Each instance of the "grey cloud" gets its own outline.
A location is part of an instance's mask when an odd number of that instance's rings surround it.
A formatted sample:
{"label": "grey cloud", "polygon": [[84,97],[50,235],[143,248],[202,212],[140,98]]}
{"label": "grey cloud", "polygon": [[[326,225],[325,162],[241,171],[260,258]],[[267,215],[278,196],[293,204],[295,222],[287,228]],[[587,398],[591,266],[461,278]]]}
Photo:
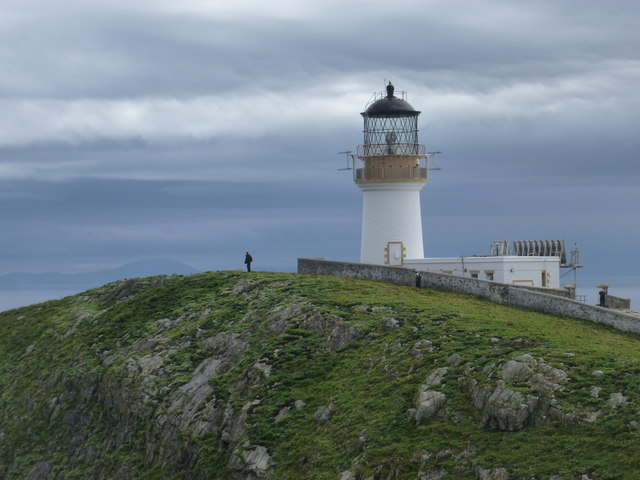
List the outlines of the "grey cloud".
{"label": "grey cloud", "polygon": [[391,80],[421,112],[421,140],[432,150],[444,151],[432,164],[440,168],[422,194],[427,255],[480,254],[495,239],[563,238],[581,243],[585,260],[595,272],[633,272],[637,237],[638,124],[640,119],[638,2],[628,0],[612,3],[589,0],[509,2],[503,0],[362,2],[272,2],[267,9],[257,2],[143,1],[136,2],[34,1],[3,1],[0,18],[0,93],[0,211],[0,257],[5,269],[36,268],[44,264],[74,266],[124,261],[148,255],[177,257],[200,266],[235,267],[235,250],[253,250],[266,267],[292,269],[297,254],[350,260],[358,258],[361,196],[335,152],[352,149],[362,140],[361,112],[372,93]]}

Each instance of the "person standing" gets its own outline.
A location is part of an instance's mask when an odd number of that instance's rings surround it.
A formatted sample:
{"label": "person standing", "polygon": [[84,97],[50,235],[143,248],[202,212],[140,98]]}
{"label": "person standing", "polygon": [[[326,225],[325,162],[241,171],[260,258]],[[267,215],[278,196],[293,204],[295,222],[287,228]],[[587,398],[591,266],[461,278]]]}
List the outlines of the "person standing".
{"label": "person standing", "polygon": [[251,272],[251,264],[253,260],[252,257],[249,252],[246,252],[245,257],[244,263],[246,264],[247,272]]}
{"label": "person standing", "polygon": [[599,306],[604,307],[606,307],[606,293],[604,290],[600,290],[599,293]]}

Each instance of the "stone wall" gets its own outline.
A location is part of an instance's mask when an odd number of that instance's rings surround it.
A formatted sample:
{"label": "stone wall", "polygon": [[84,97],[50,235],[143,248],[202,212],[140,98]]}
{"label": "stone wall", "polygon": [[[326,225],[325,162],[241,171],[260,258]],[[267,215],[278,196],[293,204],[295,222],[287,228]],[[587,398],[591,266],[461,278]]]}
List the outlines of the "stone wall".
{"label": "stone wall", "polygon": [[574,292],[567,289],[557,289],[549,288],[535,287],[519,285],[508,285],[513,288],[518,288],[532,291],[536,291],[538,292],[561,297],[566,298],[574,298]]}
{"label": "stone wall", "polygon": [[483,280],[431,272],[417,272],[409,268],[331,261],[321,259],[299,258],[298,263],[298,274],[315,274],[372,280],[384,281],[400,285],[416,286],[416,273],[420,274],[419,283],[421,288],[472,294],[481,296],[497,303],[553,314],[568,316],[606,324],[620,330],[640,333],[640,318],[618,311],[590,305],[567,298],[520,287]]}
{"label": "stone wall", "polygon": [[608,307],[614,309],[631,309],[630,303],[630,299],[616,296],[608,294],[606,299]]}
{"label": "stone wall", "polygon": [[298,273],[325,275],[330,275],[339,277],[354,278],[369,280],[384,281],[400,285],[412,286],[416,286],[416,271],[402,267],[343,262],[309,258],[298,258]]}

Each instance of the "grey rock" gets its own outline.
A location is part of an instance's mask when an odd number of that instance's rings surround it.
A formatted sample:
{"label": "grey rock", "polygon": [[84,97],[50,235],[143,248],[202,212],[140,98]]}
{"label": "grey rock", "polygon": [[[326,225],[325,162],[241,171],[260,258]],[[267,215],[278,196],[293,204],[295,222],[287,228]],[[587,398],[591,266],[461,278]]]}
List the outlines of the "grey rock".
{"label": "grey rock", "polygon": [[229,461],[229,473],[227,477],[228,480],[255,480],[264,479],[268,477],[270,465],[270,456],[267,450],[264,446],[255,446],[248,448],[238,448],[233,451]]}
{"label": "grey rock", "polygon": [[331,404],[325,406],[319,407],[314,416],[314,418],[318,425],[323,425],[327,423],[331,419],[333,410],[335,406],[332,402]]}
{"label": "grey rock", "polygon": [[246,463],[248,469],[255,472],[261,476],[265,476],[260,474],[264,474],[268,470],[270,461],[270,456],[266,448],[262,446],[256,446],[255,449],[243,452],[243,457]]}
{"label": "grey rock", "polygon": [[279,412],[275,418],[275,423],[279,423],[283,421],[289,416],[289,412],[291,409],[291,407],[283,407]]}
{"label": "grey rock", "polygon": [[539,362],[538,367],[539,372],[543,374],[548,380],[555,382],[563,382],[567,380],[568,376],[566,372],[560,369],[552,367],[548,365],[543,362]]}
{"label": "grey rock", "polygon": [[221,427],[221,440],[228,445],[233,445],[237,444],[244,434],[247,427],[247,417],[253,408],[260,403],[258,399],[245,404],[240,411],[236,411],[230,403],[227,404],[223,416]]}
{"label": "grey rock", "polygon": [[300,325],[318,334],[325,334],[333,329],[337,323],[342,322],[342,318],[334,315],[327,315],[313,310],[312,312],[303,317]]}
{"label": "grey rock", "polygon": [[261,372],[265,378],[268,378],[271,374],[272,370],[272,366],[268,362],[263,359],[260,359],[254,364],[254,368]]}
{"label": "grey rock", "polygon": [[298,410],[300,410],[306,406],[306,403],[302,400],[296,400],[294,403],[294,407]]}
{"label": "grey rock", "polygon": [[583,419],[585,423],[589,424],[595,422],[601,414],[600,410],[596,412],[586,412]]}
{"label": "grey rock", "polygon": [[396,319],[392,317],[383,317],[381,321],[382,325],[382,327],[386,330],[390,330],[395,329],[399,327],[399,321]]}
{"label": "grey rock", "polygon": [[220,332],[214,336],[206,338],[200,341],[202,345],[213,354],[219,356],[224,356],[225,364],[233,364],[237,363],[248,347],[247,343],[243,341],[239,334],[235,333],[231,334],[224,332]]}
{"label": "grey rock", "polygon": [[625,403],[626,403],[627,399],[628,398],[621,394],[623,393],[617,392],[611,394],[607,404],[610,408],[616,408],[621,405]]}
{"label": "grey rock", "polygon": [[541,373],[534,373],[525,379],[529,385],[535,389],[542,396],[550,396],[553,392],[565,389],[564,387],[558,383],[552,381]]}
{"label": "grey rock", "polygon": [[327,339],[327,344],[330,350],[335,352],[347,346],[355,339],[364,335],[364,331],[357,327],[342,322],[335,325]]}
{"label": "grey rock", "polygon": [[447,477],[447,472],[444,470],[429,470],[424,472],[420,473],[419,480],[441,480]]}
{"label": "grey rock", "polygon": [[225,295],[240,296],[248,297],[252,293],[259,289],[260,285],[257,281],[253,280],[244,280],[237,283],[232,289],[227,291],[221,292],[221,295]]}
{"label": "grey rock", "polygon": [[513,359],[506,362],[503,366],[500,372],[501,377],[506,380],[524,380],[532,374],[532,370],[527,363]]}
{"label": "grey rock", "polygon": [[441,392],[430,390],[431,386],[440,385],[448,371],[447,367],[443,367],[437,369],[431,373],[420,387],[418,393],[414,409],[409,410],[409,415],[418,423],[424,420],[432,417],[437,414],[446,402],[446,395]]}
{"label": "grey rock", "polygon": [[529,395],[525,396],[520,392],[514,391],[499,385],[494,391],[488,394],[482,389],[476,389],[471,393],[474,397],[474,405],[479,406],[483,409],[484,415],[482,421],[482,425],[487,428],[494,430],[507,431],[518,431],[523,429],[530,421],[539,401],[538,397]]}
{"label": "grey rock", "polygon": [[592,372],[592,375],[595,376],[603,376],[604,374],[605,373],[601,370],[596,370]]}
{"label": "grey rock", "polygon": [[516,356],[515,355],[514,360],[525,363],[531,365],[536,365],[537,362],[535,358],[529,354],[524,354],[522,355]]}
{"label": "grey rock", "polygon": [[599,396],[600,391],[602,390],[601,387],[595,386],[593,386],[590,391],[590,396],[594,398],[598,398]]}
{"label": "grey rock", "polygon": [[370,309],[373,312],[388,311],[392,310],[392,308],[387,306],[375,306]]}
{"label": "grey rock", "polygon": [[348,471],[342,472],[342,473],[339,480],[357,480],[355,473],[350,470],[346,470]]}
{"label": "grey rock", "polygon": [[430,387],[434,385],[440,385],[448,371],[448,368],[444,367],[437,369],[430,374],[425,381],[423,385],[424,389]]}
{"label": "grey rock", "polygon": [[416,342],[412,347],[410,352],[413,356],[418,357],[422,355],[425,350],[429,352],[433,351],[433,344],[430,340],[423,339]]}
{"label": "grey rock", "polygon": [[506,469],[500,467],[498,468],[493,468],[485,469],[477,465],[476,470],[476,475],[478,480],[509,480],[509,475]]}
{"label": "grey rock", "polygon": [[462,359],[459,354],[455,353],[446,358],[447,363],[454,366],[458,365],[462,363]]}
{"label": "grey rock", "polygon": [[438,412],[446,402],[446,395],[441,392],[430,390],[422,391],[416,401],[416,406],[414,415],[414,419],[418,424],[423,420],[430,418],[437,414]]}
{"label": "grey rock", "polygon": [[44,461],[40,461],[35,464],[29,472],[25,478],[25,480],[45,480],[49,478],[48,475],[51,470],[51,466],[48,462]]}

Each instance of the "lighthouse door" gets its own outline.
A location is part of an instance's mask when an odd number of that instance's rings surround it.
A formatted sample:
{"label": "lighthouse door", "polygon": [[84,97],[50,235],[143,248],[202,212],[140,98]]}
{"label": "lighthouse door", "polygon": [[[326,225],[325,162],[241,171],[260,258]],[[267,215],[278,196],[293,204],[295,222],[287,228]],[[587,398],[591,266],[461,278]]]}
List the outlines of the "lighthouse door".
{"label": "lighthouse door", "polygon": [[402,265],[405,254],[405,249],[402,242],[388,242],[385,248],[385,255],[386,259],[385,263],[388,265]]}

